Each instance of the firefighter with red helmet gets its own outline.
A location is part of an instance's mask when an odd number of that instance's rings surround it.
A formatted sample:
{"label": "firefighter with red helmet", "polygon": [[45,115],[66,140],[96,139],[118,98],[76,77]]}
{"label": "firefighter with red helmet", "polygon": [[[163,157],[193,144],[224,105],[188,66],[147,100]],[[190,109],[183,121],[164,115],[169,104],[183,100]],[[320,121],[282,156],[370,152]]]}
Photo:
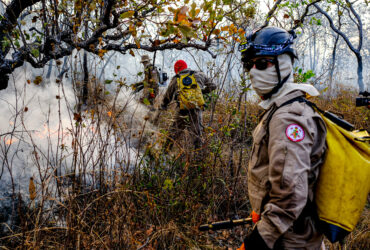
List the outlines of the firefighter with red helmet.
{"label": "firefighter with red helmet", "polygon": [[216,86],[211,79],[206,76],[202,71],[194,71],[188,68],[187,63],[183,60],[177,60],[174,65],[174,70],[176,74],[171,80],[163,99],[161,107],[162,110],[167,109],[168,104],[172,101],[176,101],[177,105],[177,110],[175,118],[169,132],[168,139],[164,145],[164,148],[171,148],[173,140],[179,138],[184,129],[188,129],[191,134],[191,138],[193,138],[193,143],[195,148],[200,148],[202,141],[201,137],[203,128],[202,121],[202,112],[204,104],[203,94],[209,93],[216,88]]}

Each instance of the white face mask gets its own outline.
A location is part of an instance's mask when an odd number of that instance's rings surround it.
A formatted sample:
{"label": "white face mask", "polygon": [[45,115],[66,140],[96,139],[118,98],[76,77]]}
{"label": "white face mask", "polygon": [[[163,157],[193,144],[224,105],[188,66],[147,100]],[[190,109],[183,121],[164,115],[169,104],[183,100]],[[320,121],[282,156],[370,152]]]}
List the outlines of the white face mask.
{"label": "white face mask", "polygon": [[[270,92],[278,83],[278,78],[275,65],[260,71],[256,68],[252,68],[250,71],[250,76],[253,89],[254,89],[259,96],[262,96]],[[293,76],[292,72],[293,70],[292,60],[288,54],[283,54],[278,56],[279,65],[281,77],[281,80],[290,74],[291,74],[290,80]]]}

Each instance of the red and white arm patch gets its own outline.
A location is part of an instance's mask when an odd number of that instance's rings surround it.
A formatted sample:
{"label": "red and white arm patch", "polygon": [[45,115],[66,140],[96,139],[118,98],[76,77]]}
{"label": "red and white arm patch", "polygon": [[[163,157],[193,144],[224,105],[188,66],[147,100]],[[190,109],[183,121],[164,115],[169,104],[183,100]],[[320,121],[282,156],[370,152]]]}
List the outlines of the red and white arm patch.
{"label": "red and white arm patch", "polygon": [[288,139],[294,142],[298,142],[303,140],[305,136],[305,132],[303,128],[300,126],[296,124],[290,124],[286,129],[286,135]]}

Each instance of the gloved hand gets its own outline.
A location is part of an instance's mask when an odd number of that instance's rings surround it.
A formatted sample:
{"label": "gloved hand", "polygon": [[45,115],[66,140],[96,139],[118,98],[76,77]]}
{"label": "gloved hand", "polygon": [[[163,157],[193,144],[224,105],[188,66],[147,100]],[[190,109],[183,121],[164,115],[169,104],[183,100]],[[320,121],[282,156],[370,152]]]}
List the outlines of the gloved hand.
{"label": "gloved hand", "polygon": [[244,240],[244,244],[245,250],[268,250],[270,249],[266,244],[264,240],[259,233],[257,227],[255,227],[253,231],[248,235],[246,237]]}

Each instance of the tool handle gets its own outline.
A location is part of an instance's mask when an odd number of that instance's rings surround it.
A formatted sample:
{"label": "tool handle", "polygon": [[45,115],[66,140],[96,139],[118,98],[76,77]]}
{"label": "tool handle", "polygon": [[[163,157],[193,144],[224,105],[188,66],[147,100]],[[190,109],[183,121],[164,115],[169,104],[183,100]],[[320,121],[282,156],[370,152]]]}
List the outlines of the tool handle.
{"label": "tool handle", "polygon": [[199,230],[202,231],[214,230],[214,231],[222,229],[227,229],[232,228],[236,226],[247,224],[251,224],[252,222],[252,218],[248,217],[249,218],[245,218],[236,220],[231,220],[215,222],[210,224],[204,224],[199,226]]}

